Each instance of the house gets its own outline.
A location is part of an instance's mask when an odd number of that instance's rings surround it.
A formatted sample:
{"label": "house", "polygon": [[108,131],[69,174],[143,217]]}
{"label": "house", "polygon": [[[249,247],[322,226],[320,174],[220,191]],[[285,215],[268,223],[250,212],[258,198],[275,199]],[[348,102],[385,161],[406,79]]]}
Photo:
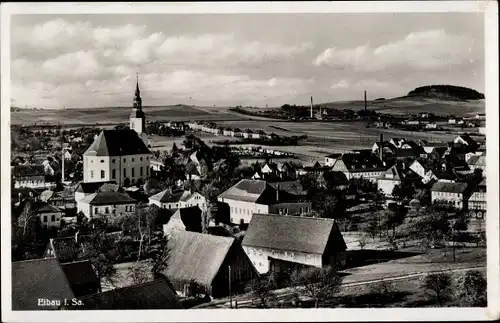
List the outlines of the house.
{"label": "house", "polygon": [[277,164],[268,162],[262,167],[260,172],[264,174],[278,173],[278,169]]}
{"label": "house", "polygon": [[401,186],[402,184],[414,181],[419,179],[417,174],[407,167],[405,163],[396,163],[383,174],[377,181],[378,188],[387,196],[392,196],[393,189],[397,185]]}
{"label": "house", "polygon": [[150,162],[150,166],[151,170],[152,170],[157,172],[162,170],[165,166],[163,162],[156,160],[151,160]]}
{"label": "house", "polygon": [[409,168],[421,178],[422,183],[426,184],[434,180],[438,181],[438,179],[431,168],[426,165],[422,160],[418,159],[416,160],[410,164]]}
{"label": "house", "polygon": [[472,171],[474,171],[477,169],[479,169],[483,171],[483,172],[486,171],[486,155],[482,154],[484,155],[474,155],[469,158],[467,162],[467,163]]}
{"label": "house", "polygon": [[325,166],[330,166],[331,168],[335,162],[342,154],[340,153],[335,153],[333,154],[327,155],[325,158],[325,163],[324,161]]}
{"label": "house", "polygon": [[103,215],[108,216],[112,215],[133,214],[135,213],[135,208],[137,204],[137,200],[134,199],[123,193],[112,191],[101,191],[103,192],[94,193],[87,196],[82,199],[77,201],[77,211],[83,213],[88,218],[98,217]]}
{"label": "house", "polygon": [[11,166],[22,165],[26,164],[27,162],[28,161],[24,158],[20,156],[15,156],[11,161]]}
{"label": "house", "polygon": [[67,150],[65,150],[65,152],[63,154],[64,159],[67,160],[71,160],[73,155]]}
{"label": "house", "polygon": [[[388,141],[383,141],[383,137],[381,137],[382,141],[376,141],[372,147],[372,153],[380,157],[380,156],[390,155],[394,154],[397,148],[390,142]],[[380,153],[380,149],[382,149],[382,155]]]}
{"label": "house", "polygon": [[59,163],[53,158],[49,156],[49,157],[42,162],[42,166],[44,167],[44,171],[45,175],[52,176],[54,176],[59,169]]}
{"label": "house", "polygon": [[427,129],[437,129],[437,124],[434,122],[430,122],[426,124],[425,127]]}
{"label": "house", "polygon": [[187,231],[202,233],[202,210],[197,206],[190,206],[192,207],[181,208],[176,211],[169,220],[168,223],[163,225],[163,231],[166,236],[170,235],[174,230]]}
{"label": "house", "polygon": [[101,288],[99,279],[96,275],[89,259],[84,260],[66,263],[62,263],[61,266],[73,292],[75,297],[82,297],[82,296],[94,294],[100,291]]}
{"label": "house", "polygon": [[161,208],[166,209],[177,209],[191,207],[196,206],[203,210],[206,208],[206,201],[204,196],[197,192],[193,192],[189,190],[183,190],[173,191],[171,187],[158,193],[154,195],[149,198],[149,203],[150,205],[154,204]]}
{"label": "house", "polygon": [[376,182],[379,177],[387,170],[384,164],[377,156],[371,153],[371,151],[357,151],[350,153],[345,153],[340,157],[336,161],[332,168],[333,171],[339,171],[344,173],[348,179],[355,178],[364,178],[373,182]]}
{"label": "house", "polygon": [[434,183],[431,189],[431,197],[432,203],[439,201],[444,201],[448,203],[458,209],[467,209],[467,201],[469,197],[467,190],[468,186],[467,183],[452,183],[439,181]]}
{"label": "house", "polygon": [[127,186],[139,180],[144,180],[149,176],[150,166],[150,160],[152,155],[147,146],[135,130],[103,130],[87,150],[84,154],[83,159],[84,178],[83,182],[93,182],[114,181],[121,186]]}
{"label": "house", "polygon": [[12,262],[11,266],[12,298],[12,310],[17,311],[42,310],[56,310],[61,306],[64,299],[71,300],[75,296],[71,288],[71,286],[59,262],[56,258],[36,259],[16,262]]}
{"label": "house", "polygon": [[294,177],[296,172],[295,166],[288,162],[284,162],[283,164],[278,164],[278,171],[286,177]]}
{"label": "house", "polygon": [[393,139],[392,137],[389,141],[393,146],[397,148],[401,148],[404,143],[406,143],[406,139],[405,138],[401,138],[395,137]]}
{"label": "house", "polygon": [[426,154],[431,154],[438,150],[438,149],[442,149],[441,150],[437,152],[442,154],[438,157],[441,157],[444,152],[448,147],[447,143],[443,142],[426,142],[421,145]]}
{"label": "house", "polygon": [[265,137],[265,132],[261,130],[254,132],[251,134],[251,138],[254,139],[260,139]]}
{"label": "house", "polygon": [[[106,184],[116,184],[116,182],[112,181],[105,181],[101,182],[80,182],[75,189],[74,197],[75,201],[78,201],[84,198],[89,195],[99,192],[102,186]],[[118,188],[118,186],[115,187]]]}
{"label": "house", "polygon": [[267,182],[262,180],[256,180],[242,179],[236,184],[218,196],[218,201],[228,204],[230,211],[230,221],[233,223],[249,223],[254,213],[259,213],[294,214],[302,214],[311,212],[311,202],[306,200],[304,196],[291,194],[283,190],[279,187],[279,183],[274,184],[274,186]]}
{"label": "house", "polygon": [[475,188],[472,193],[468,200],[468,208],[470,211],[470,215],[474,218],[482,219],[486,217],[487,203],[486,179],[483,179]]}
{"label": "house", "polygon": [[467,146],[474,150],[478,148],[479,148],[479,144],[467,134],[463,134],[458,136],[453,140],[453,144],[457,144],[463,146]]}
{"label": "house", "polygon": [[249,129],[243,132],[242,133],[243,138],[248,139],[252,137],[253,131]]}
{"label": "house", "polygon": [[35,213],[40,219],[41,225],[44,227],[48,227],[59,228],[61,225],[61,220],[65,213],[59,208],[43,202],[38,202],[35,207]]}
{"label": "house", "polygon": [[77,301],[80,301],[81,305],[70,305],[63,307],[67,310],[149,310],[172,309],[182,309],[179,299],[171,285],[165,278],[155,280],[130,286],[115,289],[78,298]]}
{"label": "house", "polygon": [[271,272],[280,272],[289,268],[283,268],[281,261],[287,261],[295,264],[320,268],[329,265],[345,265],[345,253],[347,248],[341,233],[335,221],[330,219],[295,216],[282,216],[274,214],[255,214],[250,223],[242,244],[244,250],[260,274]]}
{"label": "house", "polygon": [[12,167],[12,174],[15,188],[31,188],[35,189],[51,187],[51,184],[45,182],[45,173],[43,165],[17,165]]}
{"label": "house", "polygon": [[245,286],[253,279],[258,278],[258,273],[238,242],[233,237],[224,237],[185,231],[175,231],[169,238],[168,246],[169,252],[166,269],[161,273],[169,278],[174,288],[179,294],[188,296],[192,293],[190,286],[193,281],[197,283],[203,292],[215,298],[219,298],[229,295],[229,284],[231,284],[231,293],[234,295],[245,291]]}
{"label": "house", "polygon": [[479,120],[485,120],[486,118],[486,114],[484,113],[480,113],[476,114],[475,118]]}

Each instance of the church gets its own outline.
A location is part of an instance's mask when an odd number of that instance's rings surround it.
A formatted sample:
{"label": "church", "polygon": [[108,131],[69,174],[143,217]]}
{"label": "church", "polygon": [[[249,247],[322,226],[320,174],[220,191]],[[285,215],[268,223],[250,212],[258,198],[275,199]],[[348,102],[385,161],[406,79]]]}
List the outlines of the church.
{"label": "church", "polygon": [[97,137],[92,144],[83,155],[84,182],[102,182],[113,181],[122,186],[133,185],[139,181],[144,181],[150,174],[150,163],[152,155],[148,147],[148,138],[145,132],[145,114],[142,109],[142,100],[140,94],[139,83],[137,79],[133,108],[130,118],[130,129],[118,130],[103,130]]}

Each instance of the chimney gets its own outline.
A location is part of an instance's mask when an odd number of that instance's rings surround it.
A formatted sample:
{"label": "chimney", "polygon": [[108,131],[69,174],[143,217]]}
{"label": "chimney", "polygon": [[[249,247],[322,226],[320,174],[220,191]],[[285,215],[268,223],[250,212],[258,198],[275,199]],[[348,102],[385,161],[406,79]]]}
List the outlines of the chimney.
{"label": "chimney", "polygon": [[278,184],[276,188],[276,201],[279,202],[279,195],[280,185]]}
{"label": "chimney", "polygon": [[310,100],[311,100],[310,115],[311,118],[313,118],[313,97],[311,96]]}
{"label": "chimney", "polygon": [[380,160],[383,161],[383,135],[381,132],[380,137],[380,141],[379,156]]}
{"label": "chimney", "polygon": [[364,109],[366,112],[367,108],[367,94],[365,90],[364,92]]}

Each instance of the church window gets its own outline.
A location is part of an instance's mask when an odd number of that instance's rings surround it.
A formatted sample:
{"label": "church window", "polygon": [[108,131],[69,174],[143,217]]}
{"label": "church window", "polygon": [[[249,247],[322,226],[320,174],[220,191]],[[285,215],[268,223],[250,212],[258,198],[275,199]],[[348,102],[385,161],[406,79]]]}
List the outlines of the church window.
{"label": "church window", "polygon": [[143,161],[143,157],[140,157],[140,161]]}
{"label": "church window", "polygon": [[132,158],[132,162],[134,162],[134,158]]}
{"label": "church window", "polygon": [[123,177],[127,177],[127,172],[125,167],[123,170]]}
{"label": "church window", "polygon": [[112,163],[115,163],[115,159],[112,159]]}
{"label": "church window", "polygon": [[125,159],[124,157],[123,162],[126,163],[126,158]]}
{"label": "church window", "polygon": [[140,176],[143,176],[143,168],[141,165],[140,170]]}
{"label": "church window", "polygon": [[112,178],[115,179],[116,177],[116,171],[114,168],[112,171]]}
{"label": "church window", "polygon": [[101,170],[101,179],[105,178],[105,171],[103,170]]}
{"label": "church window", "polygon": [[134,177],[135,175],[135,169],[133,166],[131,169],[131,176]]}
{"label": "church window", "polygon": [[100,162],[103,163],[104,163],[104,162],[103,158]]}
{"label": "church window", "polygon": [[94,172],[92,169],[90,172],[90,177],[93,178],[94,176]]}

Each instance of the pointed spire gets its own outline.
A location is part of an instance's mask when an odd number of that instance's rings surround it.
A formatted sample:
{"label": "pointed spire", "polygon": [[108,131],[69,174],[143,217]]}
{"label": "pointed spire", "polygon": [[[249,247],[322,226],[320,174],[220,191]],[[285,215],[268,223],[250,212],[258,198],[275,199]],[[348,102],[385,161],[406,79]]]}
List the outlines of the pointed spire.
{"label": "pointed spire", "polygon": [[139,82],[138,79],[138,73],[136,73],[136,89],[135,93],[136,97],[140,96]]}

